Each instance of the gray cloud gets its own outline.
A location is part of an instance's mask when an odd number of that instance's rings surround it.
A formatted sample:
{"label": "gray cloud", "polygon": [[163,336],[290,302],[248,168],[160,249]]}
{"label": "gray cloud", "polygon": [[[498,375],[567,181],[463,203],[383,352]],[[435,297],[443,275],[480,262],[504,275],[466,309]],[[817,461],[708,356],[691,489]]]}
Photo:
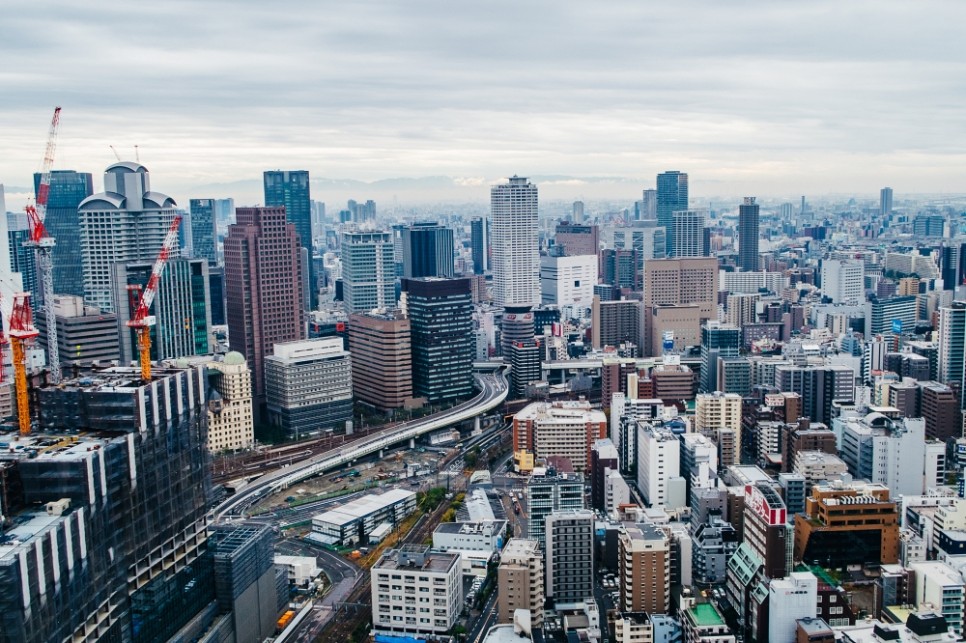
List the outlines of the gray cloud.
{"label": "gray cloud", "polygon": [[0,22],[1,86],[0,119],[5,145],[0,160],[0,181],[24,186],[39,165],[47,119],[54,103],[65,107],[57,165],[98,173],[113,160],[108,143],[128,152],[137,143],[158,187],[185,199],[201,186],[258,178],[266,167],[308,168],[314,176],[373,180],[404,176],[497,177],[512,173],[627,177],[626,185],[650,186],[656,172],[673,167],[690,171],[695,191],[712,186],[716,193],[869,192],[889,183],[899,192],[962,191],[966,50],[959,32],[966,19],[966,5],[944,1],[816,2],[510,2],[236,2],[228,1],[64,4],[47,1],[24,3]]}

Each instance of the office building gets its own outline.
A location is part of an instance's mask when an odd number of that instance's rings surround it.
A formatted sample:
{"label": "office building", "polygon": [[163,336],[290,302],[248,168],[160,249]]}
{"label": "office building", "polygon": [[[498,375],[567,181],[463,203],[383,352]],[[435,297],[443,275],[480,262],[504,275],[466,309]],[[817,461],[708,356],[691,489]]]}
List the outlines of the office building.
{"label": "office building", "polygon": [[300,247],[294,225],[287,222],[284,208],[237,208],[236,223],[229,226],[224,244],[226,305],[230,349],[244,354],[252,370],[253,382],[253,399],[257,417],[265,417],[262,413],[265,402],[265,360],[277,343],[305,339],[305,330]]}
{"label": "office building", "polygon": [[42,301],[42,289],[39,278],[36,249],[25,244],[30,240],[29,224],[25,215],[6,213],[3,215],[7,222],[7,238],[9,250],[9,267],[12,273],[19,273],[23,290],[32,293]]}
{"label": "office building", "polygon": [[925,440],[925,422],[923,418],[890,418],[880,412],[874,412],[862,417],[843,416],[833,419],[833,430],[838,438],[839,452],[855,478],[885,485],[893,495],[921,495],[926,491],[926,487],[934,485],[935,475],[928,482],[922,474],[936,467],[927,465],[927,444]]}
{"label": "office building", "polygon": [[[104,192],[92,195],[83,200],[78,207],[82,269],[85,303],[106,312],[118,312],[112,286],[112,265],[119,263],[146,262],[153,263],[161,249],[165,237],[176,215],[174,199],[151,189],[148,169],[138,163],[120,162],[106,168],[104,180]],[[180,250],[172,249],[171,260],[177,258]],[[69,243],[66,239],[57,245]]]}
{"label": "office building", "polygon": [[663,505],[671,509],[686,504],[685,493],[686,484],[680,476],[680,443],[676,434],[660,424],[640,423],[637,441],[638,488],[648,503],[653,506]]}
{"label": "office building", "polygon": [[605,512],[605,481],[611,471],[619,472],[619,456],[617,448],[610,438],[602,438],[597,440],[591,445],[590,462],[588,471],[591,485],[591,507]]}
{"label": "office building", "polygon": [[[53,282],[54,292],[84,297],[84,277],[82,235],[78,210],[81,203],[93,194],[92,174],[65,170],[53,170],[51,173],[46,214],[44,225],[49,235],[55,239],[56,244],[51,253],[53,269]],[[34,173],[34,191],[36,195],[41,179],[41,173]]]}
{"label": "office building", "polygon": [[348,325],[349,345],[352,358],[352,388],[356,398],[381,410],[399,409],[413,403],[413,388],[411,321],[398,310],[390,310],[383,312],[359,313],[350,316]]}
{"label": "office building", "polygon": [[578,309],[586,309],[590,307],[593,297],[593,290],[598,280],[598,261],[596,255],[558,256],[541,256],[540,280],[541,284],[541,304]]}
{"label": "office building", "polygon": [[563,512],[554,512],[546,517],[545,522],[546,597],[552,599],[556,605],[581,602],[594,596],[595,515],[590,510],[572,510]]}
{"label": "office building", "polygon": [[191,245],[193,257],[207,260],[209,266],[218,264],[217,244],[218,238],[214,199],[191,199],[189,203],[190,215],[190,225]]}
{"label": "office building", "polygon": [[384,523],[395,529],[408,516],[416,510],[417,502],[416,493],[405,489],[392,489],[381,494],[373,493],[360,497],[312,518],[312,531],[306,538],[327,545],[342,545],[346,546],[365,545],[369,543],[370,534]]}
{"label": "office building", "polygon": [[0,632],[5,640],[31,643],[57,640],[140,641],[166,640],[216,601],[216,574],[208,554],[210,473],[205,438],[207,426],[204,368],[154,368],[151,382],[142,382],[137,368],[112,368],[66,380],[58,386],[35,389],[39,429],[29,436],[6,436],[9,446],[0,457],[5,480],[18,479],[17,486],[4,485],[4,514],[13,518],[3,526],[0,550]]}
{"label": "office building", "polygon": [[656,614],[664,614],[670,612],[671,546],[667,534],[656,525],[648,523],[624,524],[618,535],[619,578],[620,599],[618,609],[623,611],[644,612]]}
{"label": "office building", "polygon": [[742,423],[742,398],[738,394],[716,392],[712,393],[698,394],[695,399],[695,408],[694,431],[713,438],[720,445],[720,434],[722,429],[727,429],[733,432],[734,438],[734,450],[719,460],[721,466],[729,466],[735,464],[740,464]]}
{"label": "office building", "polygon": [[759,268],[759,206],[756,202],[755,197],[745,197],[739,208],[738,233],[738,265],[744,272],[757,272]]}
{"label": "office building", "polygon": [[413,545],[385,551],[371,570],[373,631],[376,635],[405,636],[424,638],[437,638],[448,633],[456,623],[462,608],[463,592],[459,554],[431,553],[427,547]]}
{"label": "office building", "polygon": [[880,190],[880,214],[884,217],[890,215],[893,209],[893,189],[890,187],[885,187]]}
{"label": "office building", "polygon": [[918,296],[896,296],[883,299],[872,297],[865,305],[865,337],[871,337],[888,334],[899,335],[905,332],[912,332],[915,328],[917,317]]}
{"label": "office building", "polygon": [[963,391],[964,375],[964,352],[966,350],[966,302],[960,301],[954,301],[950,306],[940,307],[939,314],[938,379],[940,383],[958,387]]}
{"label": "office building", "polygon": [[791,641],[795,640],[798,619],[814,618],[817,616],[818,578],[810,572],[791,572],[786,578],[772,579],[768,587],[768,641]]}
{"label": "office building", "polygon": [[[962,437],[962,417],[957,396],[954,390],[949,386],[934,382],[927,381],[919,383],[918,388],[920,402],[917,408],[921,409],[921,416],[925,422],[925,437],[930,440],[936,440],[946,442],[951,439]],[[904,414],[910,417],[916,417],[920,413],[915,412]],[[890,386],[891,393],[894,386]]]}
{"label": "office building", "polygon": [[738,534],[732,525],[718,517],[713,516],[707,521],[700,522],[693,531],[692,564],[692,572],[695,585],[702,588],[723,587],[726,581],[727,561],[736,552],[738,545]]}
{"label": "office building", "polygon": [[562,221],[557,224],[555,229],[554,246],[562,248],[563,256],[597,255],[600,249],[600,242],[599,229],[597,225],[580,225],[578,220],[571,223]]}
{"label": "office building", "polygon": [[414,395],[435,403],[445,400],[454,400],[471,396],[474,390],[472,364],[475,352],[472,303],[469,279],[422,278],[424,279],[402,279],[402,288],[405,293],[406,311],[410,321],[412,342],[413,384]]}
{"label": "office building", "polygon": [[334,429],[341,432],[347,421],[353,417],[351,361],[349,352],[344,350],[342,338],[323,338],[275,343],[272,355],[265,358],[265,375],[268,418],[270,423],[298,436],[300,432]]}
{"label": "office building", "polygon": [[576,472],[590,473],[592,446],[596,441],[607,437],[607,419],[602,411],[593,409],[587,401],[563,401],[550,403],[536,402],[527,406],[513,417],[512,443],[514,452],[526,451],[540,458],[558,456],[568,458]]}
{"label": "office building", "polygon": [[402,228],[403,264],[403,277],[408,278],[439,277],[454,277],[454,243],[453,230],[434,222],[419,222]]}
{"label": "office building", "polygon": [[672,256],[675,248],[673,212],[688,210],[688,174],[677,171],[667,171],[657,175],[656,206],[656,213],[658,225],[664,228],[667,233],[667,240],[668,256]]}
{"label": "office building", "polygon": [[758,294],[732,294],[728,293],[726,301],[726,313],[725,320],[727,324],[740,328],[757,323],[757,308],[762,296]]}
{"label": "office building", "polygon": [[850,401],[854,399],[855,383],[855,372],[849,367],[841,364],[821,366],[801,366],[786,363],[775,365],[773,384],[779,391],[798,394],[801,398],[800,415],[829,426],[832,421],[833,401]]}
{"label": "office building", "polygon": [[490,239],[490,228],[488,219],[480,217],[471,220],[471,249],[474,274],[482,275],[489,271]]}
{"label": "office building", "polygon": [[964,585],[961,572],[946,562],[938,561],[912,563],[909,567],[914,574],[916,589],[916,597],[919,604],[932,605],[944,618],[948,627],[957,635],[963,635],[964,597]]}
{"label": "office building", "polygon": [[287,221],[294,226],[299,247],[306,250],[304,257],[300,250],[297,254],[304,261],[301,271],[302,279],[307,281],[309,286],[309,298],[301,303],[309,310],[314,310],[318,304],[318,276],[312,261],[313,251],[312,222],[312,203],[310,193],[309,171],[284,171],[276,170],[263,172],[265,207],[284,207]]}
{"label": "office building", "polygon": [[791,549],[789,541],[793,538],[787,523],[787,507],[771,482],[758,482],[744,485],[744,505],[742,529],[742,540],[763,563],[763,574],[769,578],[784,578],[791,570]]}
{"label": "office building", "polygon": [[651,220],[632,223],[628,226],[621,226],[608,229],[610,233],[609,239],[610,243],[605,240],[603,244],[616,250],[634,251],[637,259],[636,272],[641,275],[644,266],[650,259],[664,259],[668,257],[667,234],[664,228],[657,225],[656,221]]}
{"label": "office building", "polygon": [[213,453],[231,450],[248,449],[254,445],[254,420],[252,400],[252,384],[251,371],[243,355],[237,352],[231,351],[221,360],[208,363],[208,450]]}
{"label": "office building", "polygon": [[826,568],[864,563],[893,564],[898,563],[899,543],[899,515],[896,501],[891,499],[889,489],[883,485],[860,481],[849,484],[835,483],[821,483],[813,487],[806,501],[805,513],[795,515],[795,539],[794,560],[818,561]]}
{"label": "office building", "polygon": [[[656,341],[652,328],[655,322],[653,318],[661,316],[662,312],[656,306],[671,306],[696,305],[699,323],[711,319],[717,319],[718,283],[718,263],[716,258],[683,258],[646,261],[644,268],[644,336],[650,338],[646,347],[647,354],[651,356],[656,355],[662,348]],[[694,317],[695,311],[683,310],[677,313],[670,309],[673,317],[678,317],[683,314],[690,318]],[[675,349],[684,346],[675,332]]]}
{"label": "office building", "polygon": [[683,639],[686,643],[735,643],[736,639],[719,610],[711,603],[697,603],[684,610],[682,617]]}
{"label": "office building", "polygon": [[502,551],[497,574],[499,590],[497,600],[497,619],[499,623],[512,623],[514,612],[519,609],[529,610],[534,627],[540,627],[543,622],[543,609],[545,596],[543,555],[539,541],[520,538],[511,538]]}
{"label": "office building", "polygon": [[507,183],[495,185],[491,189],[493,299],[496,305],[506,307],[526,307],[536,305],[540,302],[538,219],[538,188],[525,178],[513,176]]}
{"label": "office building", "polygon": [[390,232],[350,230],[342,233],[341,251],[343,291],[343,305],[348,314],[395,307],[396,301],[394,279],[395,274],[392,236]]}
{"label": "office building", "polygon": [[716,321],[710,321],[701,327],[701,378],[699,388],[702,392],[711,393],[719,390],[717,379],[718,369],[718,360],[738,357],[741,345],[741,330],[736,327],[721,324]]}
{"label": "office building", "polygon": [[599,297],[594,296],[591,303],[592,315],[592,346],[596,349],[601,349],[607,346],[616,348],[630,343],[639,349],[641,341],[641,302],[633,300],[601,301]]}
{"label": "office building", "polygon": [[528,386],[535,382],[539,382],[541,378],[541,343],[534,338],[513,342],[504,356],[504,361],[510,364],[510,399],[526,399]]}
{"label": "office building", "polygon": [[[168,262],[158,283],[156,296],[149,311],[156,319],[156,324],[150,328],[151,340],[151,357],[155,360],[211,354],[211,312],[207,259],[175,259]],[[128,363],[137,359],[138,351],[136,335],[127,326],[133,309],[128,286],[144,287],[149,282],[154,262],[115,263],[112,268],[114,307],[118,320],[121,340],[120,347],[122,362]]]}
{"label": "office building", "polygon": [[[95,308],[85,305],[82,297],[73,295],[55,295],[53,303],[58,335],[59,352],[62,367],[89,366],[94,362],[107,363],[120,359],[120,349],[119,328],[117,318],[114,314],[104,313]],[[46,315],[35,315],[34,322],[40,332],[40,336],[37,341],[42,345],[46,346]],[[125,328],[125,337],[129,331]]]}
{"label": "office building", "polygon": [[864,266],[861,261],[840,259],[827,259],[822,262],[821,277],[822,294],[836,304],[857,305],[864,301],[864,289],[863,284]]}
{"label": "office building", "polygon": [[573,473],[556,471],[550,468],[536,468],[527,483],[526,498],[527,502],[526,513],[529,518],[528,537],[544,544],[546,535],[545,520],[552,513],[584,509],[584,481],[581,475]]}
{"label": "office building", "polygon": [[223,265],[214,266],[209,265],[208,269],[209,291],[209,296],[212,326],[224,326],[227,322],[225,307],[225,269]]}
{"label": "office building", "polygon": [[668,237],[672,240],[670,255],[676,258],[708,256],[705,251],[704,235],[706,215],[704,211],[694,210],[681,210],[672,213],[672,228]]}
{"label": "office building", "polygon": [[620,290],[640,290],[641,268],[641,262],[635,250],[611,249],[601,249],[600,254],[600,273],[602,282]]}

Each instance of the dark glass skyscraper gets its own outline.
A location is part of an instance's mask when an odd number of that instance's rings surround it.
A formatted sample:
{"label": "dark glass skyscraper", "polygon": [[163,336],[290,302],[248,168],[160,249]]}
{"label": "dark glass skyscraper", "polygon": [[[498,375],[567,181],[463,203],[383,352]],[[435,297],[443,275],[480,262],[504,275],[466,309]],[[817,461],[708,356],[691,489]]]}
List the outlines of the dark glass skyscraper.
{"label": "dark glass skyscraper", "polygon": [[473,393],[472,363],[475,349],[472,314],[473,308],[469,279],[426,278],[422,279],[403,279],[402,288],[407,294],[407,308],[411,326],[414,397],[424,397],[430,402],[467,397]]}
{"label": "dark glass skyscraper", "polygon": [[293,224],[301,245],[308,250],[309,258],[308,265],[303,268],[308,271],[309,281],[310,300],[304,303],[312,309],[316,309],[318,302],[318,281],[311,259],[313,254],[312,221],[312,205],[310,193],[309,172],[304,170],[300,171],[277,171],[264,171],[264,194],[266,207],[285,207],[287,221]]}
{"label": "dark glass skyscraper", "polygon": [[21,273],[23,289],[34,294],[35,296],[39,295],[39,289],[35,250],[24,245],[29,239],[29,229],[15,229],[11,227],[8,231],[8,238],[10,250],[10,260],[12,272]]}
{"label": "dark glass skyscraper", "polygon": [[674,247],[673,212],[688,210],[688,175],[679,171],[667,171],[657,175],[657,217],[658,225],[666,228],[668,257],[673,256]]}
{"label": "dark glass skyscraper", "polygon": [[743,203],[739,207],[738,239],[739,245],[738,266],[748,272],[754,272],[759,270],[759,206],[755,201],[755,197],[745,197]]}
{"label": "dark glass skyscraper", "polygon": [[454,277],[454,238],[452,229],[444,227],[435,222],[422,222],[413,224],[402,229],[403,263],[403,276],[407,278],[438,277]]}
{"label": "dark glass skyscraper", "polygon": [[[45,227],[56,242],[52,252],[54,293],[84,296],[84,285],[82,259],[81,232],[78,214],[78,206],[85,199],[93,194],[92,174],[88,173],[81,173],[70,170],[54,170],[51,174],[51,181],[45,223]],[[40,185],[41,173],[34,173],[35,194]]]}
{"label": "dark glass skyscraper", "polygon": [[471,219],[471,244],[474,274],[484,274],[489,267],[489,229],[488,220],[484,217]]}
{"label": "dark glass skyscraper", "polygon": [[209,265],[217,265],[217,236],[215,216],[215,201],[211,199],[190,199],[190,227],[192,242],[193,257],[207,259]]}

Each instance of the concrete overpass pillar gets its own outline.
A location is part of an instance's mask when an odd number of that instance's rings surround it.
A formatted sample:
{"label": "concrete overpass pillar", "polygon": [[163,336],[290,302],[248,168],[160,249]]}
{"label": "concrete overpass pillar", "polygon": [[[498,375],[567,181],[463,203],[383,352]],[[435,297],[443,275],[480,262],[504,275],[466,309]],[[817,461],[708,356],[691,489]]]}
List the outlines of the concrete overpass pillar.
{"label": "concrete overpass pillar", "polygon": [[477,434],[481,432],[481,418],[478,414],[474,419],[474,433]]}
{"label": "concrete overpass pillar", "polygon": [[384,458],[384,449],[380,449],[378,455],[378,457],[380,460]]}
{"label": "concrete overpass pillar", "polygon": [[409,449],[415,449],[416,444],[415,443],[415,439],[414,437],[409,439]]}

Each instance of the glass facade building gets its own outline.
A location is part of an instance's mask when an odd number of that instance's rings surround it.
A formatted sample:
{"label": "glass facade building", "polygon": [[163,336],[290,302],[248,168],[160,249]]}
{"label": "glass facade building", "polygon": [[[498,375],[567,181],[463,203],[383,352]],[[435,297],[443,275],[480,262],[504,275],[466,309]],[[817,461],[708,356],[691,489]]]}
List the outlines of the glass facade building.
{"label": "glass facade building", "polygon": [[215,216],[215,201],[211,199],[191,199],[189,203],[192,257],[206,259],[211,266],[217,264],[217,236]]}
{"label": "glass facade building", "polygon": [[[284,207],[287,221],[293,224],[301,246],[307,249],[310,260],[313,252],[312,221],[312,203],[310,193],[309,171],[265,171],[264,176],[264,195],[266,207]],[[308,272],[310,299],[304,303],[314,309],[318,306],[318,277],[311,260],[305,268]]]}
{"label": "glass facade building", "polygon": [[[93,194],[92,174],[67,170],[54,170],[51,174],[51,181],[45,223],[48,233],[57,241],[52,253],[54,293],[84,296],[81,235],[78,213],[78,207],[82,201]],[[41,173],[34,173],[35,194],[39,188]]]}

